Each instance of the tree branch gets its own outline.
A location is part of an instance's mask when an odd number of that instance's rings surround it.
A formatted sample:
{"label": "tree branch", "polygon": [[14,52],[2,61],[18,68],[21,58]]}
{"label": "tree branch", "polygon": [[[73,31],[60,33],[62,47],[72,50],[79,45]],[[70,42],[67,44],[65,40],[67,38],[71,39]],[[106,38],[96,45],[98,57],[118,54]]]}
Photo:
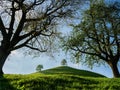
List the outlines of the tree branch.
{"label": "tree branch", "polygon": [[26,10],[28,11],[34,7],[35,5],[39,5],[43,3],[45,0],[42,0],[38,1],[34,0],[33,4],[30,5]]}
{"label": "tree branch", "polygon": [[23,12],[22,17],[17,28],[15,34],[14,32],[13,40],[16,39],[16,36],[17,38],[23,29],[24,24],[25,22],[26,14],[27,13]]}
{"label": "tree branch", "polygon": [[3,38],[6,37],[7,33],[5,27],[1,18],[1,15],[0,18],[0,30],[3,36]]}
{"label": "tree branch", "polygon": [[31,31],[28,33],[21,36],[20,35],[20,40],[22,40],[26,38],[35,33],[37,32],[33,30],[34,31]]}
{"label": "tree branch", "polygon": [[101,53],[98,54],[96,53],[84,51],[80,50],[77,46],[77,50],[80,52],[85,54],[98,56],[100,58],[106,61],[107,61],[106,58],[101,55]]}
{"label": "tree branch", "polygon": [[[64,1],[60,6],[56,6],[54,10],[53,8],[51,9],[48,7],[42,16],[38,18],[32,18],[26,19],[26,22],[38,21],[42,20],[56,12],[63,7],[66,1]],[[56,17],[55,15],[54,17]],[[43,1],[44,3],[44,0]]]}
{"label": "tree branch", "polygon": [[37,48],[27,45],[24,46],[33,50],[35,50],[41,52],[46,52],[47,50],[48,49],[44,50],[41,50]]}
{"label": "tree branch", "polygon": [[12,51],[23,47],[34,37],[31,37],[26,40],[26,41],[19,45],[15,46],[10,49]]}
{"label": "tree branch", "polygon": [[16,11],[14,7],[14,0],[12,3],[12,7],[11,12],[12,10],[11,21],[9,27],[8,35],[9,37],[8,36],[9,40],[10,40],[12,36],[13,32],[13,28],[15,20],[15,11]]}

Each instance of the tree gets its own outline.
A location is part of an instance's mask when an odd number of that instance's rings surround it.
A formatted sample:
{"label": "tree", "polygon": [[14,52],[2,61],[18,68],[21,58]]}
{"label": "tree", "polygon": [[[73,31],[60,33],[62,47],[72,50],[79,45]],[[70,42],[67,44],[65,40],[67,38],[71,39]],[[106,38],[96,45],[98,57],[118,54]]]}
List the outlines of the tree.
{"label": "tree", "polygon": [[61,61],[61,65],[65,66],[66,64],[67,66],[67,61],[64,59]]}
{"label": "tree", "polygon": [[100,65],[103,64],[107,63],[110,66],[113,73],[114,77],[119,77],[119,71],[117,66],[120,59],[120,3],[118,2],[110,3],[108,4],[103,2],[101,3],[93,3],[91,4],[89,9],[85,11],[83,18],[80,24],[76,25],[77,26],[73,25],[73,30],[70,35],[66,38],[65,37],[64,47],[65,45],[65,50],[69,51],[74,56],[72,57],[76,57],[77,61],[82,62],[91,67],[96,64]]}
{"label": "tree", "polygon": [[55,26],[57,26],[61,20],[61,19],[65,19],[67,17],[71,17],[75,8],[75,6],[81,1],[77,0],[59,0],[61,1],[55,0],[1,0],[0,3],[0,74],[3,74],[2,68],[7,58],[10,54],[13,51],[25,47],[23,48],[27,48],[41,52],[45,52],[51,48],[50,46],[53,41],[55,41],[56,40],[52,40],[56,37],[57,31]]}
{"label": "tree", "polygon": [[43,65],[39,65],[36,67],[36,71],[38,72],[42,71],[40,70],[43,69]]}

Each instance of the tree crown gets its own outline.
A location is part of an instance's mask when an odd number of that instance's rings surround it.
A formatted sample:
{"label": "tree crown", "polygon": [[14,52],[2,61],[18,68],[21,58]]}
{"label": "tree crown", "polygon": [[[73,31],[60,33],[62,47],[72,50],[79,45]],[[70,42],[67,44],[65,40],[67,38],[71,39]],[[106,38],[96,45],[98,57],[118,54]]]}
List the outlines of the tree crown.
{"label": "tree crown", "polygon": [[67,37],[65,41],[67,41],[65,44],[65,49],[69,51],[70,51],[74,58],[78,59],[77,60],[76,62],[82,62],[86,64],[91,67],[92,66],[97,63],[99,65],[110,60],[114,60],[115,57],[118,56],[117,59],[118,60],[119,60],[120,52],[120,28],[119,30],[120,24],[120,14],[119,16],[120,11],[119,7],[116,7],[116,3],[109,5],[105,3],[97,3],[93,4],[92,4],[89,9],[85,11],[82,21],[77,25],[72,27],[74,27],[74,28],[70,35],[70,36]]}
{"label": "tree crown", "polygon": [[38,72],[42,71],[40,70],[43,69],[43,65],[40,64],[36,67],[36,71]]}

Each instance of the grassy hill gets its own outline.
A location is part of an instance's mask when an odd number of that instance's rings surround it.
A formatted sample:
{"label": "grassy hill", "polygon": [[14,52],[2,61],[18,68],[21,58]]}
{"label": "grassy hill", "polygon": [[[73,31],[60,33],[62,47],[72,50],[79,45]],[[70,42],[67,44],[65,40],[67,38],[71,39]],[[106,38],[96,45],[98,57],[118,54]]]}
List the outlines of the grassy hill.
{"label": "grassy hill", "polygon": [[[6,74],[2,76],[0,76],[0,90],[120,90],[120,79],[110,78],[103,77],[102,75],[91,72],[86,71],[82,70],[75,69],[70,67],[57,67],[55,68],[54,68],[42,71],[42,73],[37,73],[25,75],[20,75]],[[98,74],[98,78],[97,76]]]}
{"label": "grassy hill", "polygon": [[64,74],[77,75],[87,77],[106,77],[102,75],[97,73],[91,72],[89,71],[76,69],[71,67],[65,66],[60,66],[58,67],[57,67],[49,69],[42,71],[41,72],[41,73],[48,74]]}

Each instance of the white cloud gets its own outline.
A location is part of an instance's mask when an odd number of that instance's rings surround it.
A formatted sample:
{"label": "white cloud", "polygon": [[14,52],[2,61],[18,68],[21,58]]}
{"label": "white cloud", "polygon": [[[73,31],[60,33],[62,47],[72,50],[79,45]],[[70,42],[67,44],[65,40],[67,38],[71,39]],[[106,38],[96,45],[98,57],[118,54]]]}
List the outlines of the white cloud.
{"label": "white cloud", "polygon": [[15,58],[13,57],[19,58],[23,57],[23,54],[20,52],[16,50],[14,51],[12,51],[10,55],[10,58]]}

